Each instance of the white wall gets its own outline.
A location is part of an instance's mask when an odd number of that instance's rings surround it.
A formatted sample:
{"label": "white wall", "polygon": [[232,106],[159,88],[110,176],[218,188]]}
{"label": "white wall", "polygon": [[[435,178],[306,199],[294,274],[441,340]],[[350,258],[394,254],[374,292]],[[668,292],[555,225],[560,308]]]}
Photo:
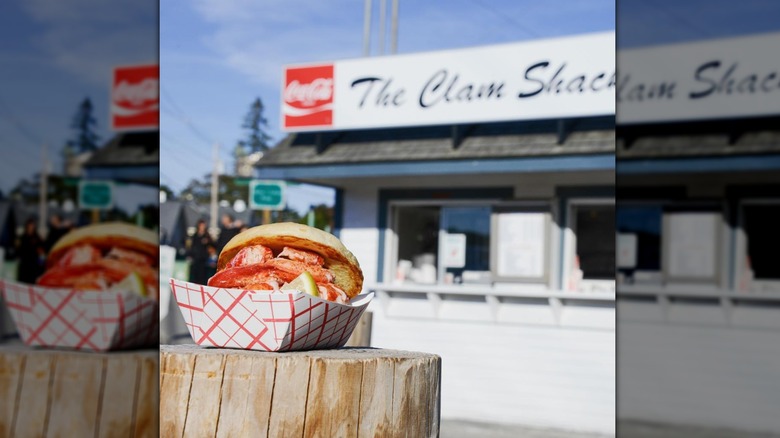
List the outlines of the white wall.
{"label": "white wall", "polygon": [[379,231],[377,227],[377,219],[378,201],[376,188],[370,187],[366,189],[356,188],[345,191],[343,206],[344,213],[341,232],[339,237],[344,244],[356,257],[363,271],[365,281],[369,283],[375,282],[377,277],[379,246]]}
{"label": "white wall", "polygon": [[[525,323],[520,318],[508,323],[428,318],[407,318],[386,315],[381,299],[373,303],[372,346],[435,353],[442,357],[442,389],[441,418],[565,429],[614,435],[615,415],[615,333],[609,326],[614,322],[614,307],[603,309],[571,308],[571,314],[580,317],[567,317],[565,309],[561,327],[551,323]],[[462,315],[483,313],[484,302],[460,303]],[[581,327],[576,320],[587,320],[608,328]],[[396,305],[394,314],[402,313]]]}
{"label": "white wall", "polygon": [[[385,297],[375,299],[370,308],[373,313],[372,346],[434,353],[442,356],[442,418],[473,420],[614,434],[615,404],[615,319],[614,302],[595,307],[579,304],[565,306],[557,323],[548,302],[504,305],[494,318],[484,298],[455,300],[440,304],[438,314],[431,309],[431,303],[423,295],[412,300]],[[341,181],[338,185],[349,188],[344,192],[344,216],[341,239],[360,261],[367,283],[374,283],[378,269],[378,188],[513,186],[517,197],[553,198],[556,185],[604,185],[613,183],[615,177],[609,172],[590,173],[489,175],[476,177],[424,177]]]}
{"label": "white wall", "polygon": [[716,300],[709,304],[672,304],[666,307],[654,302],[618,301],[618,418],[665,423],[699,425],[751,431],[780,433],[780,317],[780,307],[756,307],[742,305],[724,309]]}

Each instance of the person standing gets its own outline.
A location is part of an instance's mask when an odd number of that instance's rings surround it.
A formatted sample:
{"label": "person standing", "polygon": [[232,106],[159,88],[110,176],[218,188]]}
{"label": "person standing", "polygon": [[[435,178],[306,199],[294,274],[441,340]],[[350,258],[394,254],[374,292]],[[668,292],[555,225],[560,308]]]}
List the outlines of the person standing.
{"label": "person standing", "polygon": [[223,214],[221,218],[220,233],[216,243],[216,249],[217,255],[219,254],[227,243],[231,239],[238,234],[239,230],[235,225],[234,219],[231,215],[227,214]]}
{"label": "person standing", "polygon": [[210,252],[215,250],[215,245],[213,240],[207,231],[205,220],[201,219],[197,223],[197,228],[195,234],[191,237],[188,247],[188,257],[190,264],[189,281],[198,284],[205,285],[209,277],[209,271],[208,267]]}
{"label": "person standing", "polygon": [[63,236],[69,232],[69,230],[59,214],[55,214],[50,217],[48,234],[47,235],[44,246],[45,246],[45,251],[48,253],[57,241]]}
{"label": "person standing", "polygon": [[35,219],[30,218],[25,223],[24,233],[19,238],[17,244],[18,263],[17,278],[19,282],[33,284],[42,273],[45,256],[44,242],[39,235],[36,229]]}

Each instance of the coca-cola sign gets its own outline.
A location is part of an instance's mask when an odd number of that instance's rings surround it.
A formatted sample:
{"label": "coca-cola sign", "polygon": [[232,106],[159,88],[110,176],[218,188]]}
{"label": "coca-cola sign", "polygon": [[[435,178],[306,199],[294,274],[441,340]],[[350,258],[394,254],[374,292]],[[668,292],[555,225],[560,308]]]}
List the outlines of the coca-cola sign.
{"label": "coca-cola sign", "polygon": [[333,64],[315,66],[290,68],[285,71],[285,86],[283,92],[283,123],[285,128],[292,127],[320,127],[331,126],[333,121],[334,80]]}
{"label": "coca-cola sign", "polygon": [[114,69],[111,98],[111,122],[113,130],[132,130],[155,129],[159,128],[159,65],[138,65],[118,67]]}

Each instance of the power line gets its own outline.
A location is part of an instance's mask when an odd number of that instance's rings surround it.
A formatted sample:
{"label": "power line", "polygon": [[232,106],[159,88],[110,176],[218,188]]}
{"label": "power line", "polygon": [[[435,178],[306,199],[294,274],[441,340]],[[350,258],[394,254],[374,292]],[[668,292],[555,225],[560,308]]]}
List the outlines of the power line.
{"label": "power line", "polygon": [[[186,162],[194,158],[201,160],[205,165],[211,166],[211,160],[204,156],[201,150],[194,151],[191,145],[187,145],[183,142],[173,137],[166,132],[160,130],[160,136],[166,140],[168,147],[166,147],[166,151],[176,151],[177,155],[182,155],[182,161]],[[179,148],[172,147],[171,144],[185,148],[184,152]]]}
{"label": "power line", "polygon": [[496,9],[491,5],[480,0],[468,0],[473,3],[492,13],[516,27],[533,37],[540,37],[540,35],[534,31],[530,29],[525,25]]}
{"label": "power line", "polygon": [[181,108],[173,99],[171,95],[162,87],[164,99],[168,100],[169,105],[175,110],[175,112],[170,110],[167,106],[161,106],[161,109],[179,120],[187,126],[200,138],[208,144],[213,144],[216,142],[201,131],[192,123],[192,119]]}
{"label": "power line", "polygon": [[28,141],[37,148],[19,147],[15,148],[16,151],[21,151],[30,157],[30,162],[33,163],[37,162],[42,158],[39,154],[44,141],[27,128],[13,113],[1,98],[0,101],[0,114],[6,121],[9,124]]}
{"label": "power line", "polygon": [[165,87],[161,87],[162,95],[164,100],[167,100],[169,104],[173,107],[173,109],[183,116],[186,116],[185,112],[180,108],[172,98]]}

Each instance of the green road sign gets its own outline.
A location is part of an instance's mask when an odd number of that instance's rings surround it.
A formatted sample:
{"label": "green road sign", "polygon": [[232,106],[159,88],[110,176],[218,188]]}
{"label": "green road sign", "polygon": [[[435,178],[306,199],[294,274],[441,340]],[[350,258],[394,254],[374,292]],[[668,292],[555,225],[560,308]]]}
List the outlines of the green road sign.
{"label": "green road sign", "polygon": [[280,210],[284,209],[286,204],[285,193],[285,181],[263,180],[252,180],[249,185],[249,205],[250,209],[259,210]]}
{"label": "green road sign", "polygon": [[113,206],[113,183],[109,181],[100,181],[80,180],[79,185],[78,204],[80,209],[111,209]]}

